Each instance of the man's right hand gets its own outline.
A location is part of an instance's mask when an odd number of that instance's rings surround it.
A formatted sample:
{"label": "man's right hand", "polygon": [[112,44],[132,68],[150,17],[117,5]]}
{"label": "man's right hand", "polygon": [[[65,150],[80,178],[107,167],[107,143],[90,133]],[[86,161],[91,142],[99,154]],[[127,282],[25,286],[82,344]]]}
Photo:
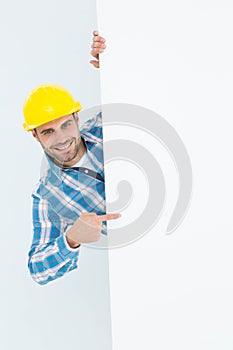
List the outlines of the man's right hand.
{"label": "man's right hand", "polygon": [[66,233],[67,241],[71,248],[77,248],[80,244],[85,243],[89,243],[97,241],[100,238],[102,226],[102,221],[113,220],[121,217],[121,214],[110,214],[98,215],[95,213],[89,213],[85,212],[78,218],[74,224]]}

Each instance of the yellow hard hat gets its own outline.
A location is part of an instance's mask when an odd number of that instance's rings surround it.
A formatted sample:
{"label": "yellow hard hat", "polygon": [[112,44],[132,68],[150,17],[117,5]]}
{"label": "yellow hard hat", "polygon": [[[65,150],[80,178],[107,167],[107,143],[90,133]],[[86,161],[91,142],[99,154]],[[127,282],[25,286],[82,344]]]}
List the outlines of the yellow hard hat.
{"label": "yellow hard hat", "polygon": [[39,126],[56,119],[76,112],[80,111],[82,107],[80,103],[75,101],[73,97],[67,90],[60,86],[51,84],[44,84],[46,85],[41,85],[31,91],[26,100],[23,108],[24,120],[23,126],[26,131],[31,131]]}

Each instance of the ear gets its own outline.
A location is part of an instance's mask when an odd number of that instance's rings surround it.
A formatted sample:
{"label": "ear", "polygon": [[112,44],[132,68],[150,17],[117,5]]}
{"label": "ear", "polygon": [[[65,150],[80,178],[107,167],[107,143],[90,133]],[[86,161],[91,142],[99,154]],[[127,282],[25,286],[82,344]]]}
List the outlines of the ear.
{"label": "ear", "polygon": [[79,122],[79,117],[78,112],[75,112],[74,115],[76,121]]}
{"label": "ear", "polygon": [[35,130],[32,130],[31,133],[32,135],[36,140],[37,141],[39,142],[39,139]]}

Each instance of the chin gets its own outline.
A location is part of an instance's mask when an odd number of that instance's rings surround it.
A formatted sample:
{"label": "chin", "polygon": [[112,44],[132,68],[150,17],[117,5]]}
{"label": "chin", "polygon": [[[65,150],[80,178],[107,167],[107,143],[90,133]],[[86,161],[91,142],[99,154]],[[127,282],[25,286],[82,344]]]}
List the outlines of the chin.
{"label": "chin", "polygon": [[60,162],[67,163],[73,161],[75,159],[76,155],[74,155],[67,158],[63,158],[65,159],[60,160]]}

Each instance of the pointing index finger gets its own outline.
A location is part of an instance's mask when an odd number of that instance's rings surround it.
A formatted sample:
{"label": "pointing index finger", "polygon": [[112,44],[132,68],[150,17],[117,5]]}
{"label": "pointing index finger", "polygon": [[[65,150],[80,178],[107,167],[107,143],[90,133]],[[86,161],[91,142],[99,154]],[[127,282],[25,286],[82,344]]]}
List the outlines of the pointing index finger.
{"label": "pointing index finger", "polygon": [[106,214],[102,215],[98,215],[98,218],[102,221],[112,220],[117,219],[121,217],[121,214]]}

